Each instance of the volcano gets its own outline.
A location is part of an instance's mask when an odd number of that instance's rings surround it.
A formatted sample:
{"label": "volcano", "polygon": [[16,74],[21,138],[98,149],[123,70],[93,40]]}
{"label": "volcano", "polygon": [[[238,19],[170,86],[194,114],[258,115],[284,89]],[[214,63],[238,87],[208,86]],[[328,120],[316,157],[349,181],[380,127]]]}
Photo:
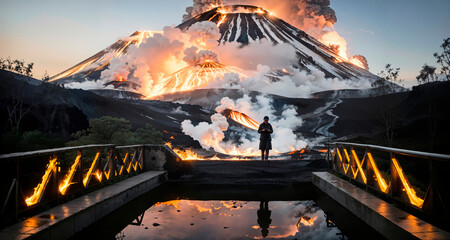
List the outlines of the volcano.
{"label": "volcano", "polygon": [[220,29],[221,37],[218,44],[225,44],[229,42],[238,42],[246,45],[253,42],[264,39],[269,40],[275,44],[288,43],[294,47],[299,57],[299,65],[304,68],[310,70],[317,68],[324,72],[327,77],[343,79],[362,78],[374,79],[379,78],[366,70],[353,64],[348,60],[341,57],[330,47],[323,44],[303,31],[274,16],[269,12],[259,7],[244,5],[232,5],[230,6],[218,7],[197,16],[179,25],[178,28],[186,30],[195,23],[205,21],[210,21],[216,23]]}
{"label": "volcano", "polygon": [[[379,78],[368,71],[339,56],[335,50],[323,44],[303,31],[272,15],[259,7],[243,5],[232,5],[214,8],[180,24],[176,27],[186,32],[194,23],[209,21],[217,24],[221,34],[217,44],[226,44],[232,42],[238,42],[244,46],[266,38],[274,44],[287,43],[294,47],[299,60],[297,67],[308,71],[317,69],[325,73],[326,77],[332,78],[356,80],[364,79],[373,80]],[[152,36],[156,32],[146,31],[136,31],[130,37],[120,40],[89,58],[70,68],[52,77],[49,81],[61,84],[73,82],[94,81],[99,80],[103,70],[107,69],[112,59],[127,55],[127,49],[133,44],[138,46],[147,38]],[[171,92],[183,90],[183,81],[192,82],[180,78],[180,74],[177,72],[162,80],[176,86]],[[135,85],[124,82],[104,84],[127,88]],[[268,77],[279,77],[283,75],[276,71]],[[199,80],[193,84],[201,85]],[[180,72],[187,72],[186,68]]]}

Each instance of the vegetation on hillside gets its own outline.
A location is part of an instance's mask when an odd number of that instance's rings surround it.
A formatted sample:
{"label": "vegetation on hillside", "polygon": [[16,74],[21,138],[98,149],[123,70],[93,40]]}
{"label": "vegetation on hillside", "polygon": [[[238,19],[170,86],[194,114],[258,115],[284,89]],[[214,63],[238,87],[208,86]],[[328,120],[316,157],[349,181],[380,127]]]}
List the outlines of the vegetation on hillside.
{"label": "vegetation on hillside", "polygon": [[89,128],[75,133],[71,136],[75,139],[67,143],[68,146],[72,146],[92,144],[111,144],[120,145],[143,144],[162,144],[162,133],[156,130],[148,124],[143,128],[140,128],[135,131],[132,131],[132,127],[129,121],[123,118],[116,118],[108,116],[105,116],[89,120]]}

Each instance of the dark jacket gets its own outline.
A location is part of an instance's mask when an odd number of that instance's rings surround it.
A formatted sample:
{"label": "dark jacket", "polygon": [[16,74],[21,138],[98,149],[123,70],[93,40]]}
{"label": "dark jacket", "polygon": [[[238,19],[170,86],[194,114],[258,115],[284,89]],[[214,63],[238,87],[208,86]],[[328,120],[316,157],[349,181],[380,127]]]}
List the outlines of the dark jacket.
{"label": "dark jacket", "polygon": [[[273,133],[273,129],[270,123],[265,124],[264,122],[259,126],[258,133],[262,134],[260,136],[260,140],[263,141],[271,141],[271,134]],[[266,129],[266,131],[261,131],[264,129]]]}

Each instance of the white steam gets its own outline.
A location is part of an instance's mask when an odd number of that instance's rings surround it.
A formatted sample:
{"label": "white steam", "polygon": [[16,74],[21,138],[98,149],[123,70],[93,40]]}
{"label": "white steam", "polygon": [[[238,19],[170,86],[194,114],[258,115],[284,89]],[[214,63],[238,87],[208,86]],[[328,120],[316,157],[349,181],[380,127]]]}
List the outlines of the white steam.
{"label": "white steam", "polygon": [[226,109],[229,109],[241,112],[259,122],[265,116],[269,116],[272,125],[274,129],[274,133],[272,137],[272,145],[274,150],[280,152],[287,152],[293,149],[302,149],[306,147],[306,142],[300,139],[293,131],[301,126],[303,122],[299,116],[295,107],[290,105],[285,106],[279,114],[273,106],[273,101],[270,97],[263,95],[258,95],[254,102],[246,93],[242,98],[235,100],[226,97],[221,100],[220,104],[216,109],[217,113],[211,117],[211,123],[202,122],[194,126],[190,120],[185,120],[182,124],[182,129],[184,133],[190,136],[195,140],[199,141],[202,146],[207,149],[211,147],[218,152],[227,153],[236,148],[242,153],[253,153],[258,152],[259,142],[259,135],[256,130],[239,131],[239,144],[230,141],[224,142],[223,140],[225,136],[223,132],[228,130],[228,124],[225,117],[218,113]]}

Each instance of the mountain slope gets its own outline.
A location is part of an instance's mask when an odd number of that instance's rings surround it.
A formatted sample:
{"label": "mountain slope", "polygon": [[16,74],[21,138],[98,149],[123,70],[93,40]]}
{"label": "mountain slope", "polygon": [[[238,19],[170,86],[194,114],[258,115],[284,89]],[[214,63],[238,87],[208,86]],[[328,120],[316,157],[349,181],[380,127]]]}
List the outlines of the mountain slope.
{"label": "mountain slope", "polygon": [[263,39],[267,39],[275,44],[286,43],[291,45],[295,48],[300,59],[299,65],[311,70],[317,68],[324,72],[327,77],[338,77],[339,79],[362,78],[376,79],[377,77],[368,71],[354,65],[341,57],[329,48],[301,30],[272,15],[268,12],[258,7],[243,5],[235,5],[231,6],[219,7],[201,14],[179,25],[178,28],[186,30],[192,25],[198,22],[205,21],[216,22],[220,30],[221,36],[219,40],[219,44],[225,44],[228,42],[238,42],[244,44],[248,44]]}
{"label": "mountain slope", "polygon": [[[309,70],[318,69],[324,72],[326,76],[332,78],[336,77],[340,79],[376,79],[377,77],[368,71],[352,64],[338,55],[329,48],[301,30],[296,28],[259,7],[239,5],[228,6],[216,8],[201,14],[177,26],[181,30],[186,31],[189,27],[198,22],[209,21],[216,23],[220,30],[221,36],[217,43],[222,44],[226,44],[230,42],[237,42],[245,45],[263,39],[267,39],[275,44],[288,43],[294,47],[299,58],[298,66]],[[69,69],[52,77],[50,81],[62,84],[74,81],[96,80],[100,79],[101,72],[108,67],[111,60],[126,54],[128,47],[132,44],[138,45],[147,38],[152,36],[153,32],[135,32],[127,39],[118,41],[112,45]]]}

